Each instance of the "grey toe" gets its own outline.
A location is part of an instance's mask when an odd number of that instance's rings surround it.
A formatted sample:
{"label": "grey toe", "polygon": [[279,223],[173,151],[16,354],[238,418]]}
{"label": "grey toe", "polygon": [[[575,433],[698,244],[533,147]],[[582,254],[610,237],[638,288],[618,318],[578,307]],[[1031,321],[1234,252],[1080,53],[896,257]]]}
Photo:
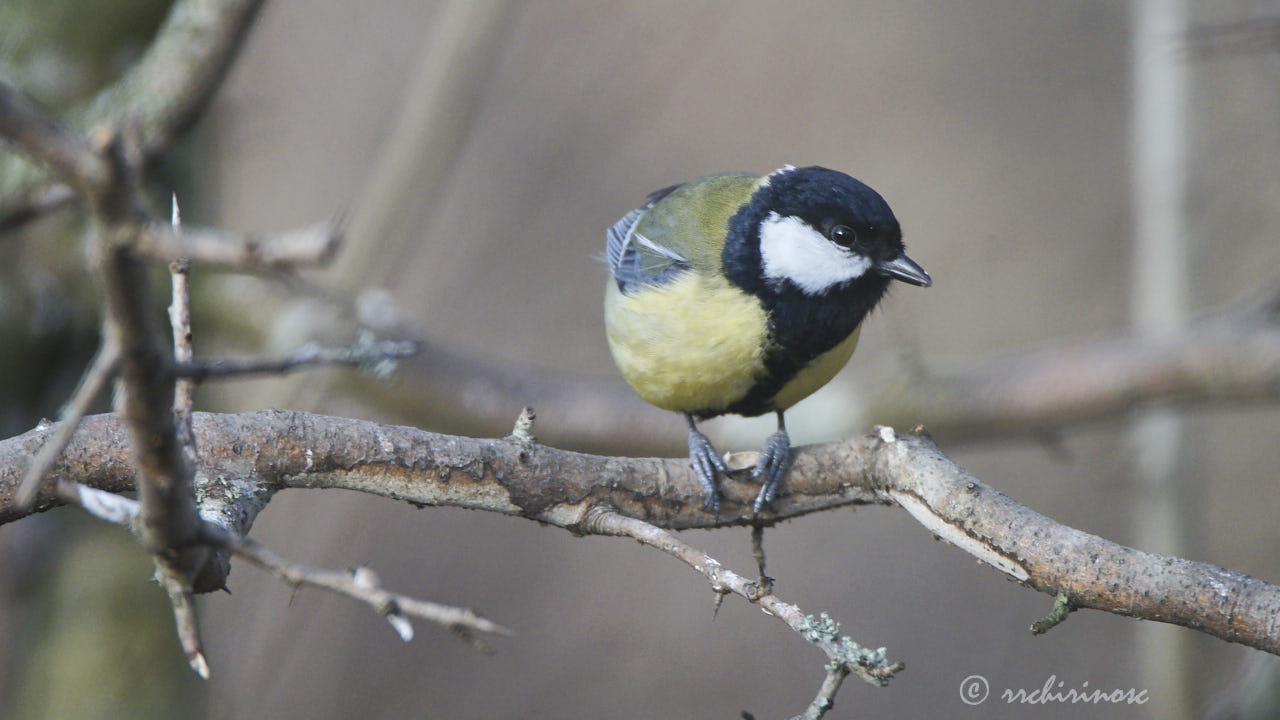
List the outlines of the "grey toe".
{"label": "grey toe", "polygon": [[721,474],[728,474],[728,469],[722,458],[706,436],[691,427],[688,439],[690,461],[704,489],[706,497],[704,506],[718,516],[720,501],[719,483],[718,479]]}
{"label": "grey toe", "polygon": [[761,487],[753,506],[753,510],[757,514],[768,507],[775,498],[790,469],[791,463],[791,451],[789,437],[785,430],[780,430],[770,436],[763,447],[759,458],[752,472],[752,476],[762,481]]}

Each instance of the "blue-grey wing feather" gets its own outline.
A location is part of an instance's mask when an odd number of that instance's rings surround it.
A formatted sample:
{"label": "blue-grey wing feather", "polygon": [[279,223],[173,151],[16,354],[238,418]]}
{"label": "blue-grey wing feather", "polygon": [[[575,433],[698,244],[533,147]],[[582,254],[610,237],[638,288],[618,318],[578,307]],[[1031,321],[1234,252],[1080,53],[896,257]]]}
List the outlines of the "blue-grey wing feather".
{"label": "blue-grey wing feather", "polygon": [[616,276],[618,270],[623,264],[630,234],[632,230],[648,208],[644,207],[629,212],[608,229],[606,235],[606,261],[611,272]]}
{"label": "blue-grey wing feather", "polygon": [[655,242],[636,232],[636,228],[645,214],[656,202],[679,186],[678,185],[655,192],[648,197],[645,206],[630,212],[609,228],[606,234],[606,260],[611,272],[621,291],[628,292],[642,285],[661,285],[689,267],[688,260],[678,253]]}

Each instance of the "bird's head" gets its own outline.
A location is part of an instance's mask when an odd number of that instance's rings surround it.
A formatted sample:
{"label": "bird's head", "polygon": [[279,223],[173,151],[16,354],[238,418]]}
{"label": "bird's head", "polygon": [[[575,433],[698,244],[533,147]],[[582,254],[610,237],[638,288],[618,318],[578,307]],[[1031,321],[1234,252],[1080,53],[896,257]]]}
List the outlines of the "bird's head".
{"label": "bird's head", "polygon": [[796,168],[788,166],[769,175],[742,209],[730,221],[724,259],[726,274],[744,289],[757,294],[797,294],[819,299],[848,292],[871,293],[878,299],[892,279],[927,287],[933,282],[928,274],[905,254],[900,225],[886,202],[876,191],[846,174],[816,166]]}

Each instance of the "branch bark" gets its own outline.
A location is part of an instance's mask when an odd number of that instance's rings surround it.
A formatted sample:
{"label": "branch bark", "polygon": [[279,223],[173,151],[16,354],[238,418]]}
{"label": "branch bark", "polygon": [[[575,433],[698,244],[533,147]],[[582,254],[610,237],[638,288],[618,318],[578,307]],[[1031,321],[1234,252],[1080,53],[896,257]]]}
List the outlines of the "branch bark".
{"label": "branch bark", "polygon": [[[267,411],[239,415],[195,414],[201,472],[220,472],[263,487],[265,494],[284,488],[346,488],[421,505],[443,505],[499,512],[557,525],[576,533],[593,533],[593,514],[603,509],[666,529],[752,524],[750,506],[757,488],[737,477],[727,479],[720,520],[701,509],[702,491],[686,460],[609,458],[574,453],[514,440],[486,440],[434,434],[412,428],[285,411]],[[1031,588],[1055,597],[1063,594],[1071,606],[1180,625],[1280,655],[1280,587],[1212,565],[1143,552],[1062,525],[1017,503],[952,463],[925,434],[900,435],[885,432],[801,449],[775,513],[756,519],[771,522],[850,504],[898,504],[931,532]],[[120,420],[108,415],[85,418],[52,475],[115,491],[132,489],[132,473]],[[26,460],[55,429],[46,427],[0,442],[0,523],[26,515],[14,504],[13,493]],[[732,467],[748,468],[755,453],[731,455]],[[59,501],[46,493],[36,507],[45,510]]]}

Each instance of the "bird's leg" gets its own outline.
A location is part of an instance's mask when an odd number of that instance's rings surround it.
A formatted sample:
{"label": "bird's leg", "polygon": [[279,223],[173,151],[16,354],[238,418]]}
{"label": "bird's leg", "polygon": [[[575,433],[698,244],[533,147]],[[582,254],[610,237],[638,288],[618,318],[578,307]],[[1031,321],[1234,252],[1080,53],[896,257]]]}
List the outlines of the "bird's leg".
{"label": "bird's leg", "polygon": [[790,468],[791,462],[791,447],[782,411],[777,411],[778,430],[768,438],[752,471],[752,478],[762,479],[762,485],[753,506],[753,510],[757,514],[769,506],[775,498]]}
{"label": "bird's leg", "polygon": [[720,495],[718,478],[720,474],[728,474],[728,468],[723,459],[705,435],[698,431],[693,415],[685,414],[689,429],[688,442],[690,460],[706,494],[704,507],[719,516]]}

